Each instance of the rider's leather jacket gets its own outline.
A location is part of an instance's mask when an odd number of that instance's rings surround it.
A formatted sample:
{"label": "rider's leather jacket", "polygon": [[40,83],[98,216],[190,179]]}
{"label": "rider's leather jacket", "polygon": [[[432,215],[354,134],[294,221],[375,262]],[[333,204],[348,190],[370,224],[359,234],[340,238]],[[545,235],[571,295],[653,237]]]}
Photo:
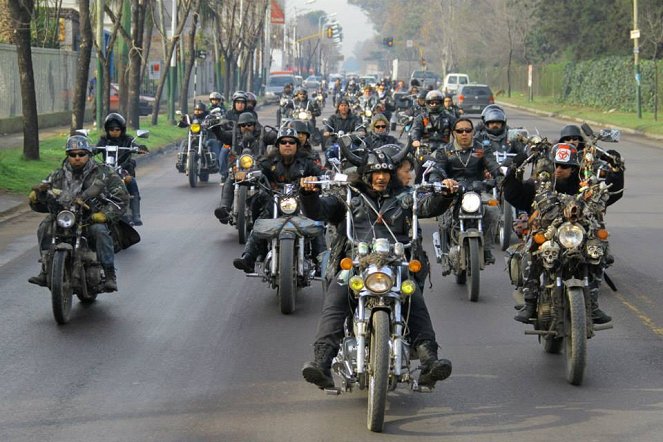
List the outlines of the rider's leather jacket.
{"label": "rider's leather jacket", "polygon": [[495,178],[500,174],[499,169],[500,165],[497,162],[491,151],[485,150],[479,142],[474,140],[473,145],[470,149],[464,150],[457,150],[454,143],[450,143],[439,149],[434,153],[434,159],[436,163],[428,181],[434,182],[449,178],[459,181],[482,181],[484,178],[484,171],[486,170]]}
{"label": "rider's leather jacket", "polygon": [[413,141],[427,141],[430,143],[440,143],[445,144],[449,142],[452,122],[448,114],[443,112],[437,113],[423,112],[415,117],[413,123],[412,128],[410,132],[410,136]]}

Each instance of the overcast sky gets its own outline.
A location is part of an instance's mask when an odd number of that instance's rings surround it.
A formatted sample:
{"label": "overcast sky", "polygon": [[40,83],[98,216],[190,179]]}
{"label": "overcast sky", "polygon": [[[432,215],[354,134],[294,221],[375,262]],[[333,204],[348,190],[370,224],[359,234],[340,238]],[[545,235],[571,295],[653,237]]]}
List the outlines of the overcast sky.
{"label": "overcast sky", "polygon": [[374,29],[372,24],[361,8],[348,4],[346,0],[286,0],[286,20],[290,21],[296,13],[320,10],[324,11],[329,14],[334,12],[337,14],[335,18],[341,25],[343,29],[343,39],[341,50],[346,59],[353,56],[356,44],[362,41],[371,38],[374,34]]}

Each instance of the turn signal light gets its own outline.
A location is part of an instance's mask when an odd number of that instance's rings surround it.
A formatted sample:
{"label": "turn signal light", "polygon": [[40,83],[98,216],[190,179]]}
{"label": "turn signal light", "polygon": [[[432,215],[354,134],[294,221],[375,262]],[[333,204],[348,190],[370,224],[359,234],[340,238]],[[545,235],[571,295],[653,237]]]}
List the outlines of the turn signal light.
{"label": "turn signal light", "polygon": [[605,229],[599,229],[596,231],[596,235],[598,239],[603,240],[607,240],[607,239],[609,235],[608,231]]}
{"label": "turn signal light", "polygon": [[498,206],[498,201],[494,199],[490,199],[490,201],[489,199],[487,203],[488,205],[489,206]]}
{"label": "turn signal light", "polygon": [[349,286],[354,292],[358,292],[362,290],[364,286],[364,283],[362,278],[358,276],[354,276],[350,278],[349,282]]}
{"label": "turn signal light", "polygon": [[534,239],[535,243],[540,245],[544,243],[546,240],[545,236],[542,232],[538,232],[534,235]]}
{"label": "turn signal light", "polygon": [[422,264],[419,260],[414,259],[410,261],[409,260],[408,267],[409,271],[413,273],[417,273],[421,271],[422,269]]}
{"label": "turn signal light", "polygon": [[343,270],[351,270],[353,267],[353,262],[351,258],[347,257],[345,258],[343,258],[340,262],[340,268]]}

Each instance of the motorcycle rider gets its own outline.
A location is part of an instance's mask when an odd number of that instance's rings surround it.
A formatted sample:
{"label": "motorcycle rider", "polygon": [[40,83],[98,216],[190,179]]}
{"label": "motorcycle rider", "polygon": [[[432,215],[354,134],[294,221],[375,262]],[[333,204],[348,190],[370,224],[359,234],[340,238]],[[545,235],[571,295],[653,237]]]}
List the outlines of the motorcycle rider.
{"label": "motorcycle rider", "polygon": [[[137,226],[143,225],[141,215],[140,204],[141,198],[136,178],[136,163],[130,151],[125,150],[118,152],[117,165],[122,167],[129,175],[129,177],[123,177],[127,189],[131,197],[129,205],[132,213],[131,224]],[[132,147],[132,137],[126,133],[126,121],[123,116],[118,113],[111,113],[104,119],[104,127],[105,135],[98,140],[96,146],[100,147],[107,146]],[[140,153],[147,153],[148,151],[145,146],[140,146]],[[101,150],[105,162],[107,153],[105,150]]]}
{"label": "motorcycle rider", "polygon": [[364,142],[369,150],[377,148],[387,144],[393,144],[400,145],[398,139],[391,135],[389,135],[389,121],[385,115],[377,114],[372,117],[370,128],[368,135],[364,138]]}
{"label": "motorcycle rider", "polygon": [[[87,235],[96,252],[97,258],[102,266],[105,276],[104,291],[109,292],[117,291],[117,282],[114,264],[114,243],[108,225],[119,221],[129,202],[129,195],[122,180],[114,170],[104,164],[97,163],[92,156],[93,150],[84,136],[76,135],[68,138],[65,148],[68,157],[60,168],[52,172],[42,184],[34,187],[29,196],[30,207],[36,212],[49,213],[48,188],[57,189],[62,191],[61,195],[67,195],[78,198],[85,202],[104,193],[112,202],[97,198],[91,208],[90,223],[87,227]],[[53,233],[51,229],[54,215],[50,214],[40,223],[38,230],[38,239],[41,255],[42,269],[38,276],[29,278],[29,282],[43,287],[47,286],[47,258]]]}
{"label": "motorcycle rider", "polygon": [[465,112],[457,106],[457,105],[453,103],[453,96],[447,93],[444,97],[443,103],[444,111],[451,116],[454,120],[458,118]]}
{"label": "motorcycle rider", "polygon": [[[228,131],[222,131],[222,141],[227,145],[231,145],[234,155],[238,157],[248,148],[256,160],[267,152],[267,146],[275,144],[276,138],[276,134],[272,131],[266,131],[259,127],[258,123],[253,114],[249,112],[244,112],[239,118],[236,127]],[[220,204],[214,211],[214,215],[223,224],[228,224],[233,203],[233,195],[234,189],[232,183],[232,178],[228,175],[224,181]],[[235,143],[233,146],[233,129],[235,132]]]}
{"label": "motorcycle rider", "polygon": [[[554,167],[554,191],[570,195],[578,194],[580,186],[578,151],[574,144],[558,143],[551,149],[551,157]],[[527,154],[521,153],[514,158],[513,163],[506,175],[503,184],[504,195],[507,201],[517,209],[530,212],[536,193],[536,185],[534,179],[523,181],[517,176],[516,169],[525,161]],[[540,272],[538,260],[528,251],[528,256],[522,257],[526,264],[525,271],[526,276],[522,291],[525,303],[523,307],[514,318],[518,322],[529,323],[530,318],[535,317],[538,298],[537,290]],[[623,194],[624,178],[624,166],[619,153],[613,150],[607,152],[612,155],[611,162],[612,169],[606,178],[606,184],[610,185],[610,195],[605,207],[612,204],[621,198]],[[593,278],[590,282],[590,294],[592,318],[593,323],[600,324],[609,322],[613,319],[598,307],[598,294],[600,282],[599,278]]]}
{"label": "motorcycle rider", "polygon": [[[316,117],[321,116],[321,110],[318,104],[318,101],[314,99],[309,99],[307,90],[304,88],[299,88],[296,92],[294,102],[295,113],[298,110],[308,110],[311,114],[311,119],[308,123],[310,132],[313,136],[317,131],[316,124]],[[314,141],[321,142],[319,132],[314,139]]]}
{"label": "motorcycle rider", "polygon": [[209,110],[211,113],[214,109],[218,109],[221,111],[221,115],[225,114],[226,111],[224,105],[224,99],[223,95],[218,92],[214,91],[210,93],[209,98],[210,103],[209,106]]}
{"label": "motorcycle rider", "polygon": [[247,99],[247,111],[255,113],[255,109],[257,105],[257,96],[253,93],[249,91],[247,93],[246,91]]}
{"label": "motorcycle rider", "polygon": [[[308,157],[305,153],[300,151],[300,142],[296,131],[291,128],[285,128],[280,131],[276,140],[277,150],[262,159],[259,164],[259,168],[267,182],[274,187],[279,184],[296,183],[304,176],[320,176],[322,172]],[[268,240],[258,239],[252,231],[248,238],[241,258],[237,258],[233,262],[234,267],[248,273],[254,272],[256,258],[261,255],[265,256],[268,244]],[[251,205],[254,219],[263,218],[272,218],[272,211],[271,196],[268,192],[262,191],[255,196]]]}
{"label": "motorcycle rider", "polygon": [[425,98],[426,106],[426,111],[418,115],[414,120],[410,134],[412,140],[412,146],[417,149],[421,144],[423,139],[432,144],[432,151],[434,151],[439,145],[449,143],[451,128],[453,122],[449,115],[443,111],[443,96],[441,92],[437,90],[428,91]]}
{"label": "motorcycle rider", "polygon": [[326,127],[323,133],[327,145],[332,141],[331,137],[333,133],[337,133],[342,132],[348,134],[354,132],[361,124],[361,119],[351,111],[350,104],[346,98],[341,98],[336,105],[336,112],[327,120]]}
{"label": "motorcycle rider", "polygon": [[310,142],[311,133],[309,131],[308,125],[303,121],[299,120],[295,120],[291,122],[290,127],[294,129],[297,132],[300,143],[300,147],[299,150],[308,156],[311,161],[317,166],[321,169],[324,169],[321,162],[320,153],[314,150]]}
{"label": "motorcycle rider", "polygon": [[236,91],[232,96],[232,108],[225,113],[225,119],[233,121],[237,121],[240,115],[245,112],[249,112],[253,113],[257,120],[258,117],[254,110],[249,110],[247,106],[248,98],[247,93],[243,91]]}
{"label": "motorcycle rider", "polygon": [[[480,143],[473,138],[473,121],[466,117],[462,117],[455,121],[452,128],[453,136],[452,142],[435,152],[434,157],[436,163],[435,168],[430,175],[430,182],[440,181],[454,193],[459,181],[484,181],[485,170],[494,178],[501,176],[500,167],[493,155],[486,151]],[[489,264],[495,263],[495,259],[492,253],[496,234],[496,230],[499,220],[499,209],[495,206],[485,205],[482,221],[484,228],[483,242],[484,248],[484,263]],[[492,199],[492,195],[482,191],[482,200]]]}
{"label": "motorcycle rider", "polygon": [[[283,117],[286,112],[286,109],[293,109],[293,87],[292,83],[288,83],[283,87],[281,95],[278,108],[276,112],[276,126],[279,127],[281,126],[281,122]],[[285,100],[286,104],[283,106],[281,106],[281,100]]]}
{"label": "motorcycle rider", "polygon": [[387,83],[383,81],[376,86],[377,91],[376,95],[377,99],[378,107],[381,108],[381,113],[391,122],[392,114],[396,107],[394,100],[390,92],[387,87]]}
{"label": "motorcycle rider", "polygon": [[[395,176],[395,164],[383,151],[370,152],[353,185],[361,194],[353,190],[355,205],[351,208],[355,234],[359,240],[370,240],[374,237],[391,238],[389,231],[384,227],[385,222],[401,243],[409,242],[409,220],[412,214],[412,205],[403,203],[409,194]],[[340,260],[350,255],[352,245],[343,234],[336,234],[331,249],[331,254],[325,275],[328,288],[325,295],[322,314],[318,324],[314,347],[314,360],[305,364],[302,369],[304,379],[322,389],[335,387],[331,373],[331,363],[338,350],[343,335],[344,321],[351,312],[348,287],[335,283]],[[445,380],[452,372],[451,362],[445,359],[438,359],[438,345],[422,292],[416,291],[412,296],[408,324],[412,344],[417,350],[422,367],[418,384],[432,388],[437,381]],[[305,214],[313,219],[327,221],[335,226],[337,232],[345,232],[346,212],[345,197],[338,195],[319,196],[319,186],[308,182],[315,181],[317,177],[307,177],[302,180],[301,199]],[[452,201],[444,195],[431,193],[421,199],[418,211],[419,217],[431,217],[443,213]],[[379,214],[375,213],[369,206],[378,208]]]}
{"label": "motorcycle rider", "polygon": [[500,152],[512,154],[523,152],[525,148],[524,144],[518,141],[509,141],[508,136],[507,116],[500,106],[494,105],[486,107],[482,113],[481,118],[483,126],[480,130],[478,128],[475,134],[475,139],[479,141],[486,149],[490,149],[493,152]]}

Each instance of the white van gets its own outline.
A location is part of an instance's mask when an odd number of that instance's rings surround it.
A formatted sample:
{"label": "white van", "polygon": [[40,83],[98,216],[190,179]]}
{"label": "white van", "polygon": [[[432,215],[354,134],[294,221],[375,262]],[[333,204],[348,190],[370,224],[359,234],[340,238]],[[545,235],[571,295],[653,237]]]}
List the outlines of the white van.
{"label": "white van", "polygon": [[458,73],[450,73],[446,75],[443,85],[442,90],[445,94],[450,94],[455,95],[460,87],[460,86],[465,85],[471,83],[468,74]]}

